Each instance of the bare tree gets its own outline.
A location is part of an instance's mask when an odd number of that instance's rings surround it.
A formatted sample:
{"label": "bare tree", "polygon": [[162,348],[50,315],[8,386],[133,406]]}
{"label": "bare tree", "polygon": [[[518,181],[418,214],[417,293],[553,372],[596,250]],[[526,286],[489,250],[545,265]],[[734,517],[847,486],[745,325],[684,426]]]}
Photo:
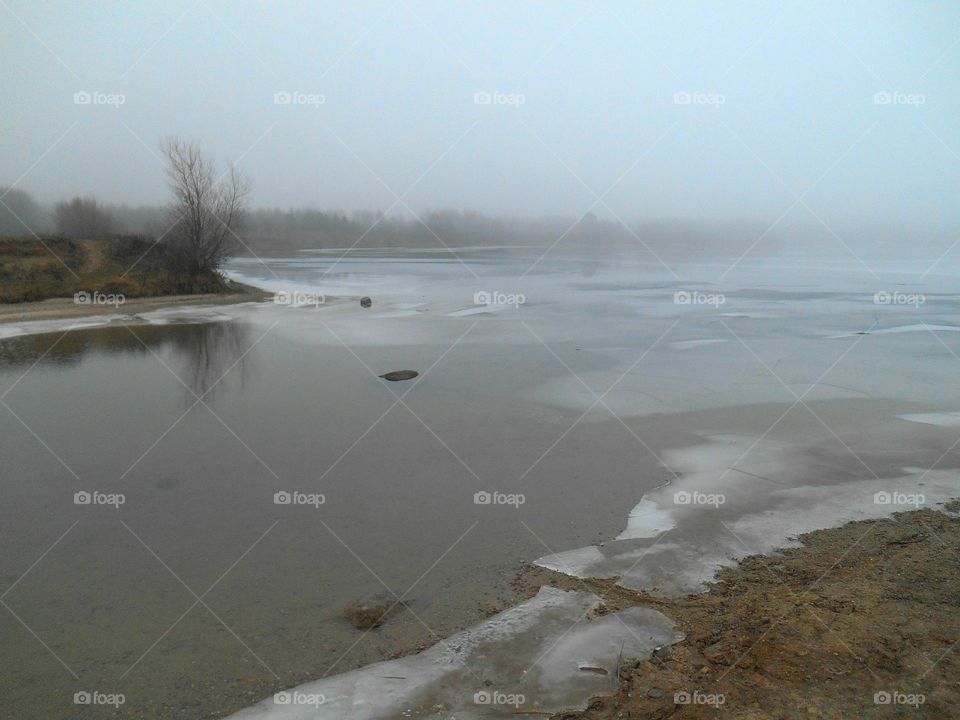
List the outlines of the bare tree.
{"label": "bare tree", "polygon": [[203,154],[198,144],[174,137],[164,142],[163,147],[168,163],[167,172],[174,199],[168,242],[182,270],[193,276],[216,271],[222,262],[234,249],[238,238],[237,234],[246,214],[250,187],[246,178],[231,164],[223,174],[216,175],[214,163]]}
{"label": "bare tree", "polygon": [[115,224],[111,215],[93,196],[85,197],[76,196],[72,200],[56,203],[54,210],[54,220],[58,232],[75,239],[86,239],[103,238],[114,233]]}

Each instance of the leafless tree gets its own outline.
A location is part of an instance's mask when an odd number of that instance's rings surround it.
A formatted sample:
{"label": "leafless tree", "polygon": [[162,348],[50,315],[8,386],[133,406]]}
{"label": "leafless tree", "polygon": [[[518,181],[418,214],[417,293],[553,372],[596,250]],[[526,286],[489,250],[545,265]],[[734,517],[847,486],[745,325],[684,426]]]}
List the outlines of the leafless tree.
{"label": "leafless tree", "polygon": [[216,271],[222,262],[234,249],[238,238],[237,234],[246,214],[250,187],[246,178],[231,164],[223,174],[217,175],[214,163],[204,155],[198,144],[174,137],[164,142],[163,149],[167,158],[167,173],[174,200],[171,210],[171,229],[166,238],[181,269],[192,276]]}
{"label": "leafless tree", "polygon": [[75,239],[101,239],[113,233],[115,228],[115,224],[111,215],[93,196],[85,197],[76,196],[72,200],[60,202],[55,205],[54,212],[55,225],[58,232]]}

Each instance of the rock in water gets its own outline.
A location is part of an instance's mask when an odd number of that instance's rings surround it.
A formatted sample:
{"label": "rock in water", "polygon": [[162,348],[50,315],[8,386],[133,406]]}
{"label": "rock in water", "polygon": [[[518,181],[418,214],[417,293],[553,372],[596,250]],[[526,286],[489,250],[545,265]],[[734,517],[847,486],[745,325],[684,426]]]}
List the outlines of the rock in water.
{"label": "rock in water", "polygon": [[405,604],[400,600],[383,595],[379,595],[351,603],[346,606],[340,616],[352,623],[357,629],[366,630],[377,628],[391,615],[395,614]]}
{"label": "rock in water", "polygon": [[389,381],[400,381],[412,379],[418,376],[419,372],[410,370],[402,370],[398,371],[392,371],[379,376],[380,377]]}
{"label": "rock in water", "polygon": [[365,296],[360,299],[360,304],[362,308],[370,308],[372,305],[372,301],[370,297]]}

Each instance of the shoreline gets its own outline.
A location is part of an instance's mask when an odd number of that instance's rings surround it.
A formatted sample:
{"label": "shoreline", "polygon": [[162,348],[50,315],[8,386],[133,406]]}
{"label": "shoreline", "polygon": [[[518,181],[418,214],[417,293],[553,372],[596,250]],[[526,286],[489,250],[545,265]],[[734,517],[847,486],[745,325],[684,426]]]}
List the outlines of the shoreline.
{"label": "shoreline", "polygon": [[212,306],[264,301],[272,297],[273,293],[248,284],[231,281],[231,285],[236,288],[237,292],[182,295],[170,295],[132,298],[119,305],[106,304],[101,305],[78,304],[71,298],[56,298],[18,303],[0,303],[0,324],[71,318],[83,319],[108,315],[132,315],[150,311],[193,306]]}
{"label": "shoreline", "polygon": [[[662,611],[688,638],[648,658],[617,664],[621,684],[616,694],[595,694],[577,707],[551,716],[558,719],[611,720],[623,713],[631,717],[707,717],[721,708],[694,701],[688,707],[674,702],[675,693],[725,697],[723,710],[734,709],[751,718],[778,717],[806,704],[808,717],[834,717],[878,710],[864,691],[908,693],[911,676],[889,657],[920,642],[929,658],[945,657],[943,668],[952,669],[949,645],[957,640],[956,620],[947,615],[930,620],[934,613],[957,604],[926,591],[944,579],[934,573],[960,546],[956,516],[925,509],[868,519],[832,516],[825,510],[854,507],[836,492],[849,485],[856,498],[869,501],[874,490],[887,488],[867,479],[859,487],[828,472],[831,482],[815,488],[796,478],[787,487],[799,497],[770,506],[808,519],[802,527],[776,522],[787,533],[782,537],[767,524],[751,526],[757,534],[741,545],[740,558],[703,576],[683,574],[664,552],[676,552],[665,543],[657,548],[656,559],[676,578],[694,584],[703,579],[704,590],[664,596],[657,593],[663,579],[649,572],[634,573],[632,585],[622,586],[623,576],[592,574],[613,570],[621,560],[634,569],[660,534],[703,525],[695,515],[710,513],[727,520],[741,535],[752,529],[723,514],[720,507],[678,506],[672,491],[684,488],[698,492],[721,489],[735,500],[731,507],[751,510],[766,481],[763,462],[789,468],[780,446],[767,441],[750,457],[761,465],[720,487],[709,484],[715,473],[699,464],[705,457],[716,458],[713,439],[679,449],[687,456],[668,459],[683,471],[678,479],[647,491],[629,514],[624,532],[601,543],[548,556],[580,567],[585,576],[566,575],[532,560],[502,578],[517,592],[480,611],[480,624],[533,598],[541,587],[592,592],[603,602],[595,618],[641,606]],[[247,285],[253,292],[146,298],[96,312],[67,298],[29,303],[38,307],[56,304],[77,312],[64,315],[32,315],[28,320],[78,317],[129,320],[138,312],[267,300],[273,294]],[[892,603],[912,593],[915,605],[899,607],[903,628],[887,617],[880,628],[876,617],[887,612],[879,600],[892,593]],[[943,488],[954,479],[933,471],[923,492]],[[871,645],[864,633],[893,639],[893,649]],[[924,717],[941,701],[922,688],[916,691],[925,695]],[[900,475],[881,472],[885,480],[898,481],[891,489],[921,489],[902,484]],[[799,605],[809,585],[819,585],[817,597]],[[262,697],[283,686],[257,682]],[[772,714],[769,696],[778,694],[781,715]],[[411,659],[431,649],[425,644],[401,656]],[[954,597],[960,595],[955,574],[946,578]],[[735,460],[743,449],[731,444],[728,450]],[[830,574],[843,571],[844,579],[832,584]],[[803,476],[811,474],[809,464],[796,466]],[[870,684],[885,672],[886,686]],[[901,561],[897,574],[881,571]],[[804,503],[817,510],[797,513]],[[784,646],[781,631],[793,633]],[[700,561],[716,558],[695,552]],[[743,555],[747,543],[756,553]],[[923,527],[937,527],[935,535]],[[607,680],[614,681],[612,665]]]}
{"label": "shoreline", "polygon": [[[960,701],[960,687],[950,680],[960,673],[960,654],[951,654],[960,637],[956,608],[960,588],[960,501],[954,500],[937,509],[927,507],[877,519],[857,520],[799,535],[799,545],[751,555],[719,570],[705,591],[664,598],[618,585],[613,578],[578,578],[528,563],[510,583],[520,599],[484,620],[417,652],[287,688],[227,717],[248,720],[339,718],[348,707],[364,720],[392,717],[480,717],[488,707],[474,699],[474,690],[501,694],[533,691],[541,681],[550,689],[546,695],[526,695],[533,703],[506,709],[508,714],[564,720],[662,720],[666,718],[713,718],[720,712],[754,720],[791,717],[825,718],[898,715],[916,709],[922,717],[948,718]],[[534,675],[532,688],[517,671],[526,666],[529,652],[559,675],[548,681]],[[320,697],[319,705],[296,707],[276,697]],[[558,681],[565,686],[566,709],[556,709]],[[564,604],[580,605],[564,618],[555,615]],[[594,693],[571,687],[596,682]]]}
{"label": "shoreline", "polygon": [[610,613],[637,606],[659,610],[677,625],[685,639],[657,650],[648,658],[631,658],[620,670],[616,693],[592,697],[585,711],[570,710],[549,716],[554,720],[613,720],[617,718],[707,718],[721,712],[747,718],[814,717],[857,717],[873,711],[881,718],[918,709],[923,717],[952,717],[951,709],[960,705],[960,690],[956,682],[960,657],[953,654],[960,637],[955,608],[960,589],[960,501],[954,500],[939,508],[926,508],[893,514],[891,518],[854,521],[800,535],[800,546],[747,556],[733,566],[720,569],[706,591],[666,599],[620,586],[610,579],[577,578],[534,566],[519,581],[529,589],[545,585],[561,589],[586,589],[599,595]]}

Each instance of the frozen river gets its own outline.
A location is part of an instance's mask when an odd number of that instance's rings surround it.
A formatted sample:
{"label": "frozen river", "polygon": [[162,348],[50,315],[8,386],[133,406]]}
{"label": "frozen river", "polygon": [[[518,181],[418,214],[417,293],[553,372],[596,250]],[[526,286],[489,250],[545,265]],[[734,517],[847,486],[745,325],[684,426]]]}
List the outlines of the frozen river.
{"label": "frozen river", "polygon": [[[516,653],[517,637],[532,631],[547,651],[562,636],[571,642],[568,655],[608,662],[616,628],[587,625],[583,634],[561,635],[592,600],[588,597],[541,597],[492,630],[476,623],[515,600],[509,582],[522,563],[535,562],[570,574],[615,577],[623,584],[667,595],[698,589],[721,562],[784,545],[796,533],[960,495],[957,454],[960,281],[953,275],[780,260],[764,265],[660,264],[550,256],[527,250],[466,249],[450,253],[309,252],[283,258],[233,260],[228,268],[234,278],[278,292],[281,302],[155,312],[129,321],[108,320],[64,334],[74,320],[0,326],[0,414],[4,601],[9,611],[0,627],[3,715],[71,716],[75,691],[122,692],[131,717],[226,715],[300,682],[330,677],[312,692],[332,699],[320,707],[268,703],[250,714],[305,717],[394,717],[401,706],[418,718],[438,703],[470,715],[479,678],[491,675],[535,709],[570,706],[605,688],[567,681],[562,656]],[[414,686],[371,704],[364,675],[337,675],[428,645],[430,652],[386,674],[418,676]],[[339,617],[348,603],[375,595],[401,597],[406,605],[367,635]],[[631,635],[670,640],[670,625],[654,617],[623,617]],[[439,641],[469,627],[455,675]],[[389,383],[376,376],[403,368],[420,372],[415,380]],[[476,636],[501,649],[478,655]],[[518,676],[537,667],[525,691]]]}

